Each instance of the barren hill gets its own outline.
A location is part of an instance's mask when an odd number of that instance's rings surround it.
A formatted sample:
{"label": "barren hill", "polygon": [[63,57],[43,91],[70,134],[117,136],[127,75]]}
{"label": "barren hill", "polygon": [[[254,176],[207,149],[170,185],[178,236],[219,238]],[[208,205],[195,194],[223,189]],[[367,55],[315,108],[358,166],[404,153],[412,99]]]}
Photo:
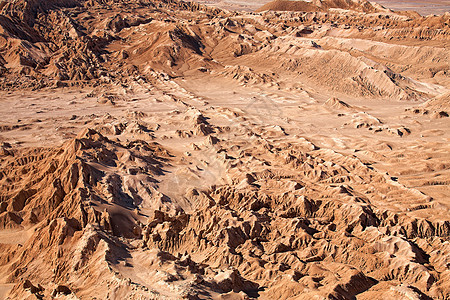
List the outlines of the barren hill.
{"label": "barren hill", "polygon": [[339,9],[360,11],[368,13],[371,13],[383,10],[380,6],[365,0],[316,0],[312,1],[294,0],[276,0],[266,4],[259,9],[259,11],[273,10],[276,11],[326,11],[330,9]]}
{"label": "barren hill", "polygon": [[315,297],[335,299],[449,299],[450,215],[450,171],[449,74],[450,14],[424,17],[410,13],[395,13],[365,1],[314,1],[294,11],[235,12],[176,0],[54,0],[50,1],[12,0],[0,2],[0,299],[311,299]]}

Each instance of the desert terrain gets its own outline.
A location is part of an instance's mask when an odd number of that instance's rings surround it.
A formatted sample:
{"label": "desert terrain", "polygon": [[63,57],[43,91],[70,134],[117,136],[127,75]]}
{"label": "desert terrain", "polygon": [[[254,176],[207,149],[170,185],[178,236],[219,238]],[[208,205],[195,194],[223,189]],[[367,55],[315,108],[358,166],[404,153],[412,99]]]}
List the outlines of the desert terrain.
{"label": "desert terrain", "polygon": [[422,15],[435,14],[443,14],[446,12],[450,12],[450,2],[445,0],[429,0],[425,1],[417,0],[378,0],[376,2],[388,8],[395,10],[406,11],[410,10],[418,12]]}
{"label": "desert terrain", "polygon": [[0,2],[0,299],[450,299],[450,13],[424,16],[412,11],[397,12],[363,0],[327,0],[308,2],[277,1],[262,4],[258,11],[241,12],[177,0],[4,0]]}
{"label": "desert terrain", "polygon": [[[424,16],[431,14],[443,14],[446,12],[450,12],[450,2],[447,0],[379,0],[377,1],[369,1],[379,3],[386,8],[398,11],[414,11]],[[256,11],[266,4],[272,2],[271,0],[254,0],[250,1],[236,0],[196,0],[195,2],[210,6],[214,6],[230,10],[247,11]]]}

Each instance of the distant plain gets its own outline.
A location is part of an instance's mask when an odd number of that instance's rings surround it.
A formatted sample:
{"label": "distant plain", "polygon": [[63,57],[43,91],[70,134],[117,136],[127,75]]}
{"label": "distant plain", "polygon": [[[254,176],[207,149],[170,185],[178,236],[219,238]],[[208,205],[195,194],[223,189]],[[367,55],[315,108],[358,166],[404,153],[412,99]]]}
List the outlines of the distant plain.
{"label": "distant plain", "polygon": [[[376,2],[388,8],[395,10],[412,10],[416,11],[422,15],[435,14],[442,14],[446,12],[450,12],[450,0],[426,0],[428,1],[420,0],[380,0],[371,2]],[[255,0],[251,1],[233,0],[197,0],[196,2],[209,5],[215,5],[223,8],[240,10],[249,11],[255,10],[267,3],[272,1],[268,0]]]}

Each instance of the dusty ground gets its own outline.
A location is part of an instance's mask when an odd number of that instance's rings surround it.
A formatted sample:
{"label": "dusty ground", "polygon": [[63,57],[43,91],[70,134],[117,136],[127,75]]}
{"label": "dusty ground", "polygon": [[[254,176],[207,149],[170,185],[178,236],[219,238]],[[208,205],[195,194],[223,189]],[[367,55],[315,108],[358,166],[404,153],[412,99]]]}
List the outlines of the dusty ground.
{"label": "dusty ground", "polygon": [[0,219],[0,299],[310,299],[317,297],[340,299],[448,299],[450,274],[450,138],[449,15],[433,17],[399,14],[366,6],[370,13],[360,11],[232,13],[194,4],[126,1],[103,3],[92,1],[55,1],[48,4],[24,0],[0,5]]}

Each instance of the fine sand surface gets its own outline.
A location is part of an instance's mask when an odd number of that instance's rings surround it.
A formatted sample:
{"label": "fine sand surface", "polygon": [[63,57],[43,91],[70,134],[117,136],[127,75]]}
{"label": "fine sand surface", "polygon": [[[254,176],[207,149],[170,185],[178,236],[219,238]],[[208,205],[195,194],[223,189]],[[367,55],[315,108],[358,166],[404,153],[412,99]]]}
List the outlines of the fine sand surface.
{"label": "fine sand surface", "polygon": [[[395,13],[364,1],[344,4],[327,0],[322,8],[307,6],[308,11],[231,12],[198,4],[173,1],[47,1],[19,0],[0,4],[0,299],[431,299],[450,299],[450,278],[450,14],[422,17],[413,13]],[[268,4],[274,11],[288,4],[275,1]]]}

